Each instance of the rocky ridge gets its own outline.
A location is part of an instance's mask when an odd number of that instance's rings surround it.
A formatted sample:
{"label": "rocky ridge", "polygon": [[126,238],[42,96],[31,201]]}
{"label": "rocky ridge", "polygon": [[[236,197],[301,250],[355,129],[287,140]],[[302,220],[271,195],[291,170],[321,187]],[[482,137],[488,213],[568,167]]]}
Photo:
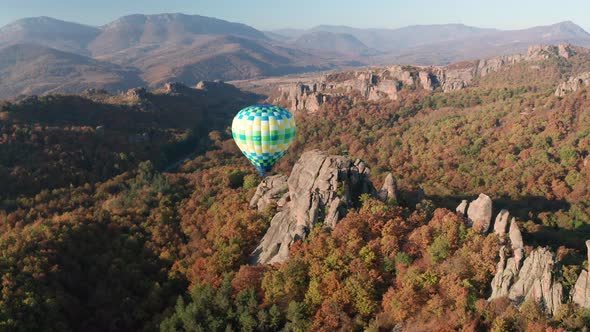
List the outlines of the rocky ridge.
{"label": "rocky ridge", "polygon": [[[466,88],[476,79],[498,71],[505,67],[516,63],[541,61],[553,58],[560,58],[567,59],[580,50],[568,44],[554,45],[538,45],[530,46],[526,54],[508,55],[479,60],[462,62],[446,66],[402,66],[396,65],[383,68],[376,68],[328,74],[308,81],[288,84],[279,87],[280,95],[274,102],[286,101],[292,110],[304,110],[315,112],[332,96],[337,96],[356,91],[365,99],[371,101],[382,100],[396,100],[401,90],[405,88],[417,88],[432,91],[452,92]],[[577,87],[590,84],[590,76],[582,76],[573,80],[557,91],[568,91]]]}

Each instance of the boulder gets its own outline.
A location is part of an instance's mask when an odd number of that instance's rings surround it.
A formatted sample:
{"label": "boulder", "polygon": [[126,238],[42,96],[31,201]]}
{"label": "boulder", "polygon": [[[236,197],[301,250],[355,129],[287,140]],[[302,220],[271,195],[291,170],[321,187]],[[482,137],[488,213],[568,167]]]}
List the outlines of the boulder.
{"label": "boulder", "polygon": [[283,175],[275,175],[264,178],[263,181],[258,186],[256,191],[250,202],[250,208],[257,208],[260,212],[264,211],[274,203],[278,205],[279,199],[280,201],[283,196],[288,197],[288,193],[287,176]]}
{"label": "boulder", "polygon": [[478,198],[470,203],[468,209],[467,208],[468,225],[472,226],[476,231],[486,234],[489,229],[491,221],[492,213],[492,201],[489,196],[484,194],[480,194]]}
{"label": "boulder", "polygon": [[507,209],[502,209],[497,216],[494,223],[494,232],[502,241],[507,231],[508,225],[509,211],[505,210]]}
{"label": "boulder", "polygon": [[458,205],[456,209],[456,213],[463,217],[467,216],[466,215],[466,211],[468,206],[468,201],[466,200],[462,200],[460,204]]}
{"label": "boulder", "polygon": [[379,198],[383,201],[393,200],[397,200],[397,185],[395,180],[392,174],[388,173],[381,189],[379,192]]}
{"label": "boulder", "polygon": [[285,262],[288,258],[289,248],[293,242],[306,237],[311,228],[319,222],[323,222],[324,226],[329,229],[333,228],[346,213],[349,206],[356,201],[361,193],[369,193],[375,195],[376,191],[368,178],[369,169],[362,160],[352,160],[344,156],[331,156],[321,151],[313,150],[304,153],[294,166],[291,174],[287,181],[289,200],[284,206],[282,211],[278,212],[271,221],[271,225],[259,244],[251,255],[251,262],[262,264]]}

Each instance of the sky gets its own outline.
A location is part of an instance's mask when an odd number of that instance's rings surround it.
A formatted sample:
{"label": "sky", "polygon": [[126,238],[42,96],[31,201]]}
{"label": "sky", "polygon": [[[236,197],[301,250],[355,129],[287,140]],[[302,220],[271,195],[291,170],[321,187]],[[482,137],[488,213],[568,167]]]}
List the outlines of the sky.
{"label": "sky", "polygon": [[147,14],[181,12],[187,14],[198,14],[247,24],[261,30],[270,30],[284,28],[310,28],[321,24],[344,25],[362,28],[397,28],[410,25],[429,24],[461,23],[472,26],[488,28],[515,29],[551,24],[569,20],[590,31],[590,0],[394,0],[0,0],[0,26],[23,17],[48,16],[64,20],[93,25],[102,25],[122,16],[132,14]]}

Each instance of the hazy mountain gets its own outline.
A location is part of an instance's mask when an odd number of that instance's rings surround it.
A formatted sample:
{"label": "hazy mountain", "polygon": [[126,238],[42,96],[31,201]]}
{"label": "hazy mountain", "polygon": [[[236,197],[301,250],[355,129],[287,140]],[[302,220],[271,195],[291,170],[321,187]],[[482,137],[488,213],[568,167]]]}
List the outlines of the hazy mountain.
{"label": "hazy mountain", "polygon": [[265,34],[277,37],[282,37],[284,40],[289,39],[294,39],[299,37],[305,34],[310,32],[310,30],[306,29],[296,29],[287,28],[283,29],[278,29],[270,31],[264,31]]}
{"label": "hazy mountain", "polygon": [[36,17],[18,20],[5,26],[0,29],[0,47],[22,43],[32,43],[41,45],[64,51],[87,55],[91,54],[87,48],[88,44],[98,36],[102,31],[98,28],[76,23],[67,22],[47,17]]}
{"label": "hazy mountain", "polygon": [[312,31],[314,32],[307,33],[299,37],[292,42],[291,45],[304,49],[321,51],[334,54],[363,55],[373,53],[368,47],[351,34],[343,33],[335,33],[323,31]]}
{"label": "hazy mountain", "polygon": [[22,94],[41,94],[50,92],[57,93],[77,93],[89,88],[105,88],[111,90],[125,89],[145,84],[138,75],[137,70],[124,68],[114,64],[103,62],[83,56],[53,49],[38,45],[26,44],[17,44],[0,49],[0,98],[6,98]]}
{"label": "hazy mountain", "polygon": [[126,16],[104,26],[102,32],[90,45],[90,49],[94,55],[105,55],[139,45],[151,45],[165,43],[173,43],[178,45],[189,44],[197,37],[201,35],[233,35],[265,40],[268,38],[261,32],[244,24],[229,22],[213,18],[195,15],[178,14],[138,15]]}
{"label": "hazy mountain", "polygon": [[393,52],[388,55],[373,59],[376,62],[385,63],[396,62],[406,64],[446,64],[462,60],[483,58],[498,55],[502,55],[526,52],[527,47],[533,44],[547,44],[570,43],[582,46],[590,46],[590,34],[575,24],[569,21],[547,26],[540,26],[527,29],[516,30],[494,31],[471,37],[428,44],[407,48],[399,52]]}
{"label": "hazy mountain", "polygon": [[313,28],[312,31],[323,31],[337,33],[346,33],[352,35],[369,47],[383,51],[387,51],[398,50],[412,46],[450,40],[455,40],[483,34],[495,30],[472,27],[461,24],[445,24],[443,25],[418,25],[395,29],[361,29],[344,26],[339,26],[321,25]]}

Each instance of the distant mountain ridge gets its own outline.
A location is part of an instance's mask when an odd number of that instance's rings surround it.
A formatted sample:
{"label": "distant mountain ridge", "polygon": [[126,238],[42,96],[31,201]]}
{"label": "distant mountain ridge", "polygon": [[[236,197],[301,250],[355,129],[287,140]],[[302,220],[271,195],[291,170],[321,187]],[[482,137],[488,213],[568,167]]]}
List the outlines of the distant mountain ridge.
{"label": "distant mountain ridge", "polygon": [[100,27],[96,27],[44,17],[21,19],[0,28],[0,51],[18,45],[17,49],[34,45],[43,46],[35,51],[44,55],[37,58],[25,57],[19,62],[3,68],[4,75],[0,80],[0,98],[10,97],[17,93],[47,93],[60,85],[59,92],[77,92],[85,87],[128,88],[132,81],[156,88],[167,82],[176,80],[192,85],[201,80],[221,79],[226,80],[247,79],[358,66],[395,64],[444,65],[455,62],[501,55],[525,52],[528,46],[541,43],[556,44],[565,42],[590,47],[590,34],[570,21],[527,29],[507,31],[472,27],[460,24],[426,25],[411,26],[398,29],[361,29],[343,26],[321,25],[308,30],[286,29],[269,32],[263,32],[247,25],[198,15],[172,14],[128,15]]}

